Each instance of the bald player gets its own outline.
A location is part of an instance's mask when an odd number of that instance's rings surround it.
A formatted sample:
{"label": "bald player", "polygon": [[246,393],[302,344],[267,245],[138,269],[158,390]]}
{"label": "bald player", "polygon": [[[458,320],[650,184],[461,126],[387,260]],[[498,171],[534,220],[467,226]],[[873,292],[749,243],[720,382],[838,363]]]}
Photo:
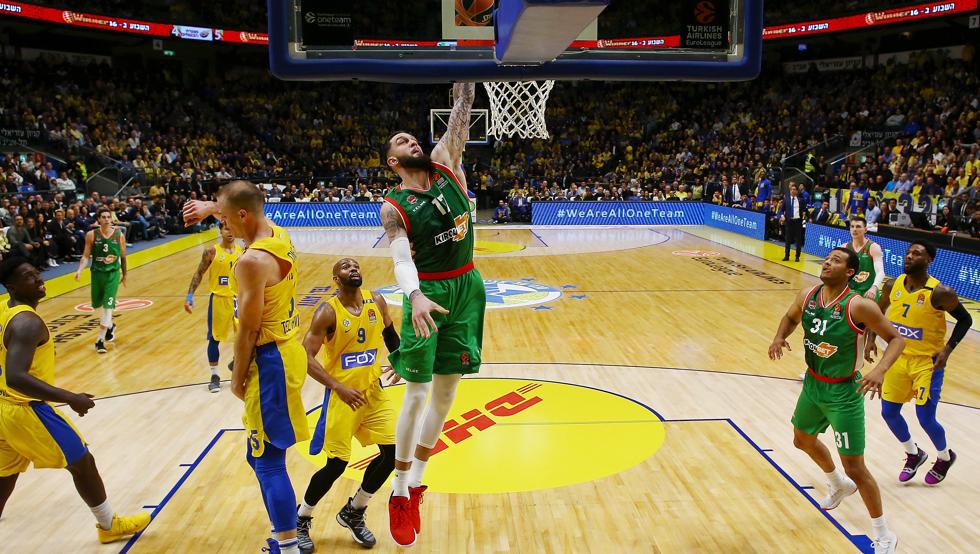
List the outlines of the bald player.
{"label": "bald player", "polygon": [[257,477],[275,536],[267,540],[269,551],[274,553],[299,554],[297,538],[296,498],[285,465],[286,448],[311,438],[300,393],[307,373],[307,356],[299,337],[300,319],[295,300],[298,277],[298,264],[295,250],[286,231],[268,221],[264,214],[264,195],[254,184],[244,181],[232,181],[218,190],[217,202],[189,201],[183,209],[185,224],[192,225],[211,215],[218,216],[223,226],[229,227],[235,237],[243,239],[248,248],[235,264],[239,323],[236,339],[231,388],[233,393],[245,402],[244,423],[248,440],[247,460]]}

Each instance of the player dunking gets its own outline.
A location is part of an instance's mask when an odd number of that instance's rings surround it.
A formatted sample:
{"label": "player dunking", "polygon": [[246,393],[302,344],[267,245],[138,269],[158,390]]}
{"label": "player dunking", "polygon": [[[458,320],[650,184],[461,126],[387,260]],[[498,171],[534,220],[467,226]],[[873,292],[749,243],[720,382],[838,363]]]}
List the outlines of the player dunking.
{"label": "player dunking", "polygon": [[40,274],[26,258],[12,257],[0,262],[0,280],[6,287],[11,299],[0,310],[0,514],[13,491],[19,474],[25,472],[31,463],[37,468],[65,468],[71,474],[77,491],[96,517],[98,541],[106,544],[142,531],[150,523],[150,514],[146,512],[131,516],[116,516],[109,502],[101,476],[83,438],[66,417],[49,403],[64,403],[82,417],[95,405],[91,394],[75,393],[54,386],[55,358],[54,337],[35,309],[47,292]]}
{"label": "player dunking", "polygon": [[298,263],[295,250],[286,231],[270,223],[264,215],[263,192],[250,182],[234,181],[218,189],[217,202],[191,201],[185,204],[183,212],[185,224],[192,225],[211,215],[219,215],[223,226],[229,226],[234,237],[243,238],[248,249],[235,264],[239,321],[231,386],[232,392],[245,403],[244,423],[247,434],[247,461],[255,472],[276,537],[268,539],[269,550],[274,553],[297,554],[295,495],[285,465],[286,448],[310,438],[301,395],[307,372],[307,355],[298,337],[300,322],[295,300],[298,277]]}
{"label": "player dunking", "polygon": [[[360,290],[363,281],[358,261],[344,257],[333,266],[333,280],[340,293],[320,305],[303,342],[308,355],[309,375],[327,387],[319,418],[310,444],[310,455],[326,451],[328,458],[325,466],[313,475],[298,511],[298,534],[300,550],[305,553],[314,552],[315,546],[309,535],[313,509],[345,470],[350,460],[352,438],[356,437],[363,446],[378,444],[380,453],[367,465],[360,488],[336,516],[338,523],[349,530],[354,540],[363,547],[373,547],[377,540],[365,523],[365,511],[369,501],[389,477],[394,467],[395,451],[395,411],[386,391],[381,385],[380,348],[383,342],[390,353],[399,348],[399,338],[382,295]],[[321,365],[315,358],[324,344],[326,348],[325,364]]]}
{"label": "player dunking", "polygon": [[112,313],[116,306],[116,297],[119,285],[125,285],[127,272],[126,257],[126,241],[124,233],[112,225],[112,211],[104,206],[98,210],[97,219],[100,228],[86,232],[84,251],[74,280],[79,281],[82,273],[90,258],[92,259],[91,274],[91,305],[94,310],[101,308],[99,337],[95,345],[97,352],[106,353],[105,341],[111,342],[115,339],[116,327],[112,320]]}
{"label": "player dunking", "polygon": [[[929,457],[912,439],[907,423],[901,414],[902,404],[915,399],[917,419],[937,449],[937,460],[925,477],[925,483],[935,485],[944,480],[950,468],[956,460],[956,454],[948,447],[945,430],[936,417],[946,363],[950,354],[972,326],[972,317],[959,300],[955,291],[928,274],[929,265],[935,257],[936,251],[932,245],[915,242],[909,246],[904,261],[904,274],[886,282],[879,303],[887,318],[906,340],[906,347],[899,359],[885,377],[882,392],[882,416],[895,436],[903,445],[907,453],[906,461],[899,475],[899,482],[910,481]],[[946,329],[945,313],[950,313],[957,321],[949,340],[943,345]],[[873,335],[869,335],[866,357],[870,362],[876,350]]]}
{"label": "player dunking", "polygon": [[237,324],[235,304],[235,294],[233,285],[234,265],[243,253],[242,249],[235,241],[230,228],[222,225],[220,233],[221,239],[219,244],[205,249],[198,267],[191,281],[184,305],[185,312],[192,313],[194,306],[194,294],[203,277],[204,272],[209,270],[209,296],[207,320],[207,353],[211,377],[208,388],[210,392],[217,393],[220,389],[220,378],[218,374],[218,365],[220,356],[219,342],[233,340],[237,331]]}
{"label": "player dunking", "polygon": [[[820,278],[823,284],[801,291],[783,317],[769,350],[769,357],[774,360],[782,357],[782,348],[791,349],[786,339],[802,321],[804,328],[804,343],[807,374],[792,420],[794,428],[794,446],[803,451],[827,474],[829,481],[828,496],[819,503],[823,510],[835,509],[845,497],[859,490],[872,519],[875,554],[894,553],[897,542],[897,536],[886,526],[879,488],[864,462],[865,436],[864,394],[880,395],[885,373],[902,352],[904,341],[884,317],[878,306],[848,288],[847,283],[860,266],[857,255],[848,248],[837,248],[831,251],[823,263]],[[863,378],[859,372],[863,364],[863,345],[865,328],[875,332],[889,343],[878,365]],[[836,468],[830,452],[817,436],[832,426],[845,475]]]}
{"label": "player dunking", "polygon": [[[419,505],[426,487],[421,484],[424,470],[454,400],[457,386],[463,374],[476,373],[480,368],[484,314],[486,299],[482,277],[473,265],[474,233],[464,175],[453,170],[460,167],[475,91],[474,83],[453,85],[454,103],[446,132],[428,157],[414,137],[406,132],[395,133],[384,145],[383,160],[401,179],[401,184],[388,192],[381,209],[381,219],[390,243],[396,280],[404,294],[400,349],[389,356],[395,371],[407,381],[403,405],[396,426],[395,476],[389,506],[390,529],[393,539],[401,546],[413,545],[421,528]],[[425,409],[431,383],[431,400]]]}

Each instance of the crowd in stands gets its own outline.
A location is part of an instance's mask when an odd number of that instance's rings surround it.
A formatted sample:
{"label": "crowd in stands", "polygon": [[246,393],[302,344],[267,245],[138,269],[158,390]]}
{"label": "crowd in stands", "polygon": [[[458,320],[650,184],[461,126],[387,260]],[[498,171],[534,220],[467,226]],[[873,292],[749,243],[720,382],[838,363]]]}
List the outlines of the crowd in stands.
{"label": "crowd in stands", "polygon": [[[976,59],[955,60],[922,53],[909,62],[833,74],[808,73],[787,78],[773,73],[745,83],[558,83],[547,106],[551,140],[500,139],[487,148],[471,147],[464,158],[469,185],[485,209],[506,201],[512,220],[527,219],[534,202],[557,200],[703,200],[763,210],[777,210],[783,180],[778,171],[785,157],[805,152],[829,138],[862,131],[895,130],[896,139],[878,145],[859,163],[845,163],[828,172],[826,160],[808,156],[805,174],[798,179],[811,203],[821,201],[830,187],[864,191],[891,190],[940,195],[948,212],[940,227],[966,231],[976,228],[980,118]],[[0,125],[5,128],[36,130],[77,156],[64,168],[35,165],[24,174],[21,160],[9,159],[3,165],[8,193],[52,195],[80,190],[88,171],[86,153],[108,161],[136,182],[185,197],[213,190],[212,182],[238,177],[276,185],[267,188],[272,201],[378,201],[395,177],[380,162],[381,145],[396,130],[410,130],[426,143],[430,108],[448,106],[446,86],[362,83],[297,83],[277,81],[260,68],[236,68],[207,80],[186,84],[165,69],[149,72],[119,64],[82,66],[40,61],[6,63],[0,71]],[[837,211],[844,217],[867,206],[852,202]],[[881,223],[889,222],[887,205],[881,208]],[[477,108],[487,103],[480,93]]]}

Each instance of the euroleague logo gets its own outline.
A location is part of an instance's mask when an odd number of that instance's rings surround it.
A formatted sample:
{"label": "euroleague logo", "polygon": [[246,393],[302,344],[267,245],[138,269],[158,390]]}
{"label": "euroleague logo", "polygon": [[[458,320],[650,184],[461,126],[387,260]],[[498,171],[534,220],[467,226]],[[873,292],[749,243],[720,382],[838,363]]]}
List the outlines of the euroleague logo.
{"label": "euroleague logo", "polygon": [[[146,308],[152,305],[153,301],[146,299],[133,298],[129,299],[118,299],[114,311],[129,311]],[[91,305],[87,303],[83,303],[75,306],[74,309],[80,312],[93,312],[94,310]]]}
{"label": "euroleague logo", "polygon": [[698,23],[703,24],[710,24],[715,22],[716,14],[716,7],[714,1],[706,0],[698,3],[695,7],[694,15]]}
{"label": "euroleague logo", "polygon": [[[486,309],[514,308],[532,306],[553,301],[561,297],[562,293],[559,289],[546,285],[525,281],[483,279],[486,292]],[[402,305],[403,293],[396,284],[376,290],[391,304],[398,306]]]}
{"label": "euroleague logo", "polygon": [[699,250],[695,249],[696,250],[676,250],[671,253],[676,256],[693,257],[717,257],[722,255],[718,252],[714,251]]}
{"label": "euroleague logo", "polygon": [[[640,464],[658,451],[665,439],[665,428],[659,417],[649,408],[631,399],[598,389],[563,383],[522,379],[467,378],[460,383],[453,407],[433,449],[425,482],[433,492],[481,494],[532,491],[588,482],[619,473]],[[352,439],[350,462],[343,476],[360,482],[369,463],[380,454],[373,444],[363,445]],[[326,452],[311,454],[308,442],[299,446],[300,453],[319,468],[326,464]],[[406,387],[396,386],[384,390],[394,405],[394,414],[399,412]],[[307,417],[312,432],[323,407],[310,411]],[[583,447],[589,450],[589,463],[567,463],[582,456]]]}

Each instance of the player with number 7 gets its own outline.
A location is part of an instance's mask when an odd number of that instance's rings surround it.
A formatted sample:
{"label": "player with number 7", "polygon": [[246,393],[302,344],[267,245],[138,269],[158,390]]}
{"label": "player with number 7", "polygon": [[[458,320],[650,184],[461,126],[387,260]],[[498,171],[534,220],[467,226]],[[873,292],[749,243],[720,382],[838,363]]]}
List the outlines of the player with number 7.
{"label": "player with number 7", "polygon": [[[845,497],[859,490],[872,520],[874,553],[881,554],[896,552],[897,536],[886,526],[879,488],[864,462],[865,436],[864,395],[880,396],[885,373],[903,351],[904,341],[893,326],[886,320],[877,305],[849,288],[848,281],[860,267],[857,254],[851,248],[832,249],[823,263],[820,277],[822,284],[799,292],[783,318],[768,352],[772,360],[782,358],[783,348],[790,349],[786,339],[802,321],[804,328],[803,343],[807,372],[792,420],[794,428],[794,446],[803,451],[827,474],[829,494],[818,503],[823,510],[835,509]],[[866,329],[872,331],[886,342],[887,346],[877,366],[865,376],[861,377]],[[831,426],[843,468],[843,474],[835,465],[829,450],[817,437]]]}

